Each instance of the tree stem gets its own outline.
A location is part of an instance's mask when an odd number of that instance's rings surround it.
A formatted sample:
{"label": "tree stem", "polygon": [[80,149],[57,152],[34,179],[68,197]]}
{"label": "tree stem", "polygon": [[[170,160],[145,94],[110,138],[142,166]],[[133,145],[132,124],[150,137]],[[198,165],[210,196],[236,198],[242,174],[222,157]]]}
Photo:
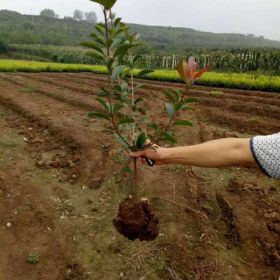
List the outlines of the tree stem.
{"label": "tree stem", "polygon": [[[125,142],[129,149],[129,144],[121,134],[116,123],[115,122],[113,111],[112,92],[112,80],[111,76],[112,72],[112,69],[109,69],[109,67],[107,64],[108,73],[108,77],[109,95],[108,93],[110,108],[110,116],[113,127],[118,136]],[[106,9],[104,7],[103,11],[105,23],[105,27],[106,45],[106,50],[107,58],[110,59],[110,48],[107,42],[109,38],[109,34],[108,25],[109,25],[108,21],[108,17]]]}
{"label": "tree stem", "polygon": [[[133,158],[133,187],[135,188],[137,185],[137,176],[138,178],[137,169],[137,162],[136,158]],[[131,87],[132,97],[131,95],[132,100],[132,104],[134,107],[135,103],[135,99],[134,82],[134,78],[132,69],[130,70],[131,80]],[[132,128],[132,141],[135,146],[136,143],[136,139],[135,122],[135,115],[133,111],[133,118],[134,122]],[[132,59],[131,63],[133,63],[133,58],[130,54],[131,59]]]}
{"label": "tree stem", "polygon": [[135,158],[133,158],[133,184],[134,186],[132,187],[136,187],[137,185],[137,180],[138,176],[137,169],[137,159]]}

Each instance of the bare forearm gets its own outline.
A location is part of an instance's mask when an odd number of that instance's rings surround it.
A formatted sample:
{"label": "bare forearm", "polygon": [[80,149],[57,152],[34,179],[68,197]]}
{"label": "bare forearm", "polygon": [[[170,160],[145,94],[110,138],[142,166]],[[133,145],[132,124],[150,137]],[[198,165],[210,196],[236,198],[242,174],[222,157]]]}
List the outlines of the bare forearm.
{"label": "bare forearm", "polygon": [[252,154],[250,148],[250,139],[226,138],[224,139],[214,140],[201,144],[190,146],[178,147],[166,149],[163,154],[162,161],[168,163],[178,163],[182,164],[198,166],[203,167],[217,167],[240,166],[254,166],[256,165]]}

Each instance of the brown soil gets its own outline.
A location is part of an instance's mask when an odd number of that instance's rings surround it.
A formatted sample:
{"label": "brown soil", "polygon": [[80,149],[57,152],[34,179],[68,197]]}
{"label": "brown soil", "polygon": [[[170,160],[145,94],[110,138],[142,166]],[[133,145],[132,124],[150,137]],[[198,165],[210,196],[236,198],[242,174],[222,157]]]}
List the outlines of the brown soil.
{"label": "brown soil", "polygon": [[114,218],[113,223],[118,232],[125,236],[130,240],[134,240],[138,239],[141,241],[152,241],[158,236],[159,232],[158,226],[159,222],[154,209],[150,202],[146,198],[138,199],[129,197],[120,203],[119,208],[119,212],[116,218]]}
{"label": "brown soil", "polygon": [[[141,182],[132,192],[127,179],[121,171],[123,158],[109,131],[97,120],[88,120],[85,116],[87,111],[98,108],[95,98],[100,86],[105,86],[105,77],[101,75],[83,74],[16,74],[0,73],[0,242],[1,246],[0,269],[0,279],[29,279],[71,280],[130,279],[145,279],[158,280],[181,279],[274,280],[279,278],[280,195],[279,182],[268,178],[260,170],[235,168],[223,169],[206,169],[181,166],[139,167]],[[223,94],[213,94],[213,88],[197,87],[189,94],[198,98],[199,102],[194,111],[186,111],[181,118],[192,119],[194,128],[182,128],[178,130],[179,145],[187,145],[224,137],[251,137],[257,134],[265,134],[279,132],[280,94],[222,89]],[[124,210],[135,206],[138,218],[126,217],[134,227],[128,238],[143,240],[158,238],[151,242],[132,242],[118,234],[112,225],[112,221],[118,214],[117,204],[134,192],[139,196],[160,197],[167,200],[154,199],[153,203],[160,221],[160,231],[156,227],[144,234],[152,225],[157,226],[152,205],[137,200],[129,208],[125,201],[120,205],[118,220],[125,214],[135,214]],[[148,98],[145,106],[151,117],[165,122],[163,107],[153,105],[164,100],[160,90],[164,87],[183,87],[179,84],[139,80],[146,85],[147,90],[138,93]],[[34,265],[26,262],[26,258],[32,252],[40,257],[39,263]],[[138,222],[145,224],[150,220],[154,221],[144,231]],[[136,227],[141,228],[140,235],[133,232]],[[125,229],[118,226],[121,233]]]}

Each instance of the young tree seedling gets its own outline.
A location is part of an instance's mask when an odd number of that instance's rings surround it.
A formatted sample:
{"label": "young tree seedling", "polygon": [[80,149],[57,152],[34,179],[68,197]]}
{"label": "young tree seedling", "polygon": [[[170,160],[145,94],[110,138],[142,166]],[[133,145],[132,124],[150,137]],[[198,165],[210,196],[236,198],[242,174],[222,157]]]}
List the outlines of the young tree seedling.
{"label": "young tree seedling", "polygon": [[[100,110],[89,112],[88,117],[101,119],[107,122],[108,126],[116,140],[128,151],[137,151],[153,147],[153,143],[164,142],[176,143],[176,135],[171,131],[171,127],[178,126],[192,126],[191,120],[180,119],[180,112],[190,109],[192,103],[197,101],[193,98],[189,98],[187,94],[196,79],[200,78],[208,69],[207,67],[197,72],[197,65],[193,57],[189,58],[188,62],[182,60],[176,67],[181,78],[185,83],[184,91],[176,89],[168,89],[162,90],[166,100],[164,105],[167,113],[167,121],[163,126],[158,122],[149,120],[143,105],[146,100],[136,94],[143,89],[143,85],[135,82],[135,75],[139,78],[144,76],[154,71],[147,69],[139,71],[135,70],[135,66],[140,56],[133,55],[133,50],[140,45],[139,34],[135,33],[130,33],[129,28],[122,22],[121,18],[117,18],[111,11],[117,0],[90,0],[100,4],[104,18],[104,22],[96,24],[95,28],[95,32],[91,34],[93,41],[89,42],[83,42],[82,45],[92,50],[87,53],[98,61],[107,67],[107,83],[106,87],[102,87],[96,99],[100,105]],[[136,207],[138,210],[138,217],[145,212],[150,214],[148,221],[155,224],[153,209],[149,206],[147,201],[131,199],[126,201],[122,204],[125,213],[130,212]],[[137,162],[135,158],[133,161],[133,176],[134,180],[133,188],[137,187]],[[149,165],[154,165],[153,161],[146,159]],[[135,230],[131,225],[131,231],[141,231],[142,228]],[[118,217],[119,224],[124,221]],[[149,240],[145,233],[145,240]],[[121,230],[117,227],[115,222],[114,224],[121,233]],[[130,236],[138,236],[134,233]],[[147,225],[142,225],[147,229]],[[127,229],[128,225],[124,223]],[[122,231],[126,236],[126,232]],[[131,207],[129,203],[133,204]]]}

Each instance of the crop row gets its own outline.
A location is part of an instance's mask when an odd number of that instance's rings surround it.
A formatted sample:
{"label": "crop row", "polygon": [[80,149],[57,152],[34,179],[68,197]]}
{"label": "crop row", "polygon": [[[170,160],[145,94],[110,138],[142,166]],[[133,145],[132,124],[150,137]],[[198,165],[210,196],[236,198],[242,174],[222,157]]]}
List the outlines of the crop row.
{"label": "crop row", "polygon": [[[198,80],[195,84],[199,85],[228,88],[255,90],[280,92],[280,76],[272,76],[256,74],[234,73],[223,73],[209,72],[204,75],[202,79]],[[107,72],[104,66],[96,65],[70,64],[53,63],[32,61],[12,60],[0,60],[0,72],[91,72],[99,74],[103,74]],[[177,71],[171,70],[157,70],[154,72],[146,75],[144,79],[178,82],[180,81]],[[139,72],[139,70],[135,70],[135,76]]]}
{"label": "crop row", "polygon": [[[216,50],[187,49],[182,55],[163,55],[151,54],[141,55],[141,59],[138,60],[138,67],[140,68],[163,69],[170,70],[174,69],[176,64],[184,57],[195,56],[198,63],[201,68],[207,65],[211,65],[215,71],[228,72],[236,72],[240,73],[245,72],[254,72],[267,73],[270,75],[280,75],[280,50],[274,49],[266,49]],[[13,57],[24,59],[29,56],[34,60],[64,63],[93,64],[101,64],[93,58],[87,55],[87,49],[80,47],[33,45],[10,45],[9,48]]]}

